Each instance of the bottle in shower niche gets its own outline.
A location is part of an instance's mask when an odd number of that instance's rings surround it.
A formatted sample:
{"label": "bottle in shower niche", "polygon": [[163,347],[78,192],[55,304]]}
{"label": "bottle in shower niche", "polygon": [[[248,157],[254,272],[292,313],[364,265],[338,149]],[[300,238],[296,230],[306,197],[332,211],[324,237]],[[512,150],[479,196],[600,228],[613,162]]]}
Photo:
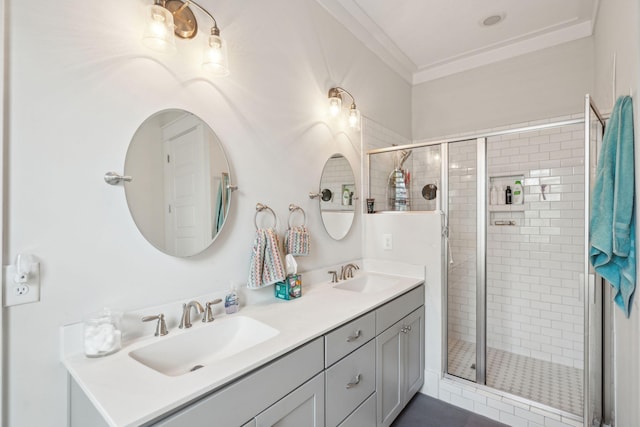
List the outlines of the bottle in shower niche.
{"label": "bottle in shower niche", "polygon": [[498,191],[497,189],[498,197],[498,204],[501,205],[505,205],[506,201],[506,189],[504,186],[500,186],[499,189]]}
{"label": "bottle in shower niche", "polygon": [[522,185],[520,180],[516,180],[515,183],[513,190],[512,200],[513,204],[519,205],[524,203],[524,194]]}
{"label": "bottle in shower niche", "polygon": [[492,185],[490,191],[490,205],[497,205],[498,203],[498,192],[495,186],[496,185]]}
{"label": "bottle in shower niche", "polygon": [[512,191],[510,187],[511,186],[507,186],[505,192],[505,203],[508,205],[512,204]]}

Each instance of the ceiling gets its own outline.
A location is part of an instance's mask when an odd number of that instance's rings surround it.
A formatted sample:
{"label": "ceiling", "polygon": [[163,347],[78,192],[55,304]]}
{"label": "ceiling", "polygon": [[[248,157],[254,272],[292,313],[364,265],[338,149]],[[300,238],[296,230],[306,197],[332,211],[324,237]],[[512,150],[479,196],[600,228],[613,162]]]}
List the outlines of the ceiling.
{"label": "ceiling", "polygon": [[[593,31],[599,0],[316,0],[375,53],[411,83],[416,84],[555,45],[590,36]],[[502,16],[503,20],[494,26],[485,26],[481,23],[492,14]]]}

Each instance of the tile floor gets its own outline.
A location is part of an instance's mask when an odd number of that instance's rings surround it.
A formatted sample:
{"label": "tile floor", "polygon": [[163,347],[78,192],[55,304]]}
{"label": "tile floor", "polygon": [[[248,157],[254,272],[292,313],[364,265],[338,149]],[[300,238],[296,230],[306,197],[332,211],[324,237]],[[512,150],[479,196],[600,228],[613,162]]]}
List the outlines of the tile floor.
{"label": "tile floor", "polygon": [[[582,395],[583,371],[578,369],[491,348],[487,348],[487,386],[500,390],[574,414],[582,415],[583,399]],[[475,344],[460,340],[451,339],[448,346],[449,356],[449,374],[475,381]]]}
{"label": "tile floor", "polygon": [[507,425],[490,419],[445,402],[425,395],[418,392],[392,424],[391,427],[507,427]]}

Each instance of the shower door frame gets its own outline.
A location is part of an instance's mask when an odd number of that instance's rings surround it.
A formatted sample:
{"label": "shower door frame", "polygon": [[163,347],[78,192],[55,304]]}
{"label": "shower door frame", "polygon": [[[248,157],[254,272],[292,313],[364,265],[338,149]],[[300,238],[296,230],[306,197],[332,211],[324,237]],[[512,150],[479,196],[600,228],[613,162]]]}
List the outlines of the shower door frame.
{"label": "shower door frame", "polygon": [[[443,185],[442,209],[444,214],[445,229],[448,234],[449,205],[448,188],[449,144],[473,140],[477,141],[476,176],[477,204],[476,233],[476,380],[472,381],[448,373],[448,269],[447,256],[449,249],[448,239],[443,239],[442,275],[443,305],[443,323],[442,327],[443,345],[443,355],[442,359],[443,377],[456,381],[468,381],[477,386],[481,386],[517,401],[530,402],[551,411],[568,414],[564,411],[506,392],[486,386],[486,333],[486,263],[487,213],[487,138],[497,136],[529,132],[570,125],[583,124],[585,128],[585,191],[585,273],[589,270],[588,260],[590,183],[589,168],[590,159],[589,116],[585,114],[585,117],[488,133],[476,136],[444,140],[437,142],[441,144],[441,177]],[[585,280],[582,289],[585,314],[584,322],[585,326],[584,347],[583,419],[584,427],[590,426],[591,404],[590,400],[589,361],[589,320],[592,313],[590,301],[595,284],[593,280]],[[604,119],[588,94],[585,101],[587,114],[592,108],[604,128]],[[412,144],[411,147],[436,144],[435,142],[420,144]],[[589,275],[585,274],[585,278],[589,279]]]}
{"label": "shower door frame", "polygon": [[[566,415],[577,416],[526,398],[486,386],[486,304],[478,311],[478,301],[486,302],[486,265],[487,199],[486,195],[487,175],[486,154],[487,138],[536,131],[572,125],[583,124],[585,129],[585,257],[588,255],[588,241],[589,215],[588,208],[590,199],[589,152],[590,145],[589,136],[589,112],[591,107],[604,127],[605,116],[601,115],[589,95],[585,97],[585,117],[486,133],[396,146],[371,150],[368,154],[374,154],[439,145],[441,150],[441,208],[443,212],[443,226],[441,240],[442,255],[441,260],[443,305],[442,310],[442,378],[460,382],[469,382],[480,388],[485,387],[492,392],[525,403],[530,403],[549,411]],[[477,235],[476,270],[476,381],[471,381],[448,373],[448,264],[449,244],[448,240],[449,228],[449,179],[448,175],[449,157],[449,144],[476,140],[477,148],[476,170],[477,182],[477,206],[476,231]],[[583,385],[583,422],[585,427],[590,427],[589,421],[590,405],[590,385],[587,379],[589,369],[589,327],[590,305],[589,301],[594,281],[588,280],[590,275],[586,274],[582,289],[585,314],[585,341],[583,358],[584,362],[585,381]],[[611,363],[605,354],[604,366],[605,370]],[[606,385],[601,392],[606,400],[608,389]],[[585,272],[589,270],[588,258],[585,259]]]}

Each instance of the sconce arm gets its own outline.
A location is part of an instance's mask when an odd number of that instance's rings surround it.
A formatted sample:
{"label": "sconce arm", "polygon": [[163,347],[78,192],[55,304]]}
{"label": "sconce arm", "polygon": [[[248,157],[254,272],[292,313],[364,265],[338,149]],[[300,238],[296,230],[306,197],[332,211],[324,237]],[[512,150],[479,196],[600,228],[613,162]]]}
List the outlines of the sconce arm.
{"label": "sconce arm", "polygon": [[334,91],[338,93],[339,94],[344,93],[348,95],[350,97],[352,101],[352,105],[355,106],[355,99],[351,93],[341,87],[336,87],[331,89],[329,94],[331,95]]}
{"label": "sconce arm", "polygon": [[212,35],[219,35],[220,32],[216,20],[211,13],[206,10],[206,9],[196,2],[192,0],[186,0],[185,2],[185,6],[192,5],[196,6],[197,8],[205,14],[210,17],[214,24],[212,28]]}

